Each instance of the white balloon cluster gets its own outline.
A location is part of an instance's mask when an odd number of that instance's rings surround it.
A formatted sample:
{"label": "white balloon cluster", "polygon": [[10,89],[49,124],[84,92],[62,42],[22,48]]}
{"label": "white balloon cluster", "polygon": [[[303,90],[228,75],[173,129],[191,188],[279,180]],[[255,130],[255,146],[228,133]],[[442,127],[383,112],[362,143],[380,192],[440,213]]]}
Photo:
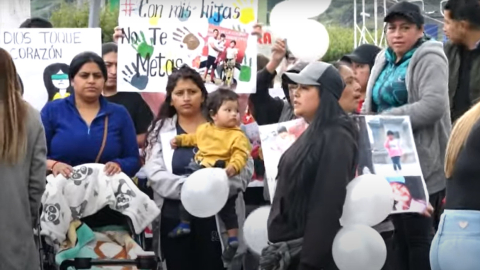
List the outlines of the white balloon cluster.
{"label": "white balloon cluster", "polygon": [[393,208],[394,200],[392,190],[388,182],[385,178],[372,174],[365,174],[355,178],[347,185],[347,194],[340,222],[343,227],[337,234],[334,240],[332,250],[332,254],[337,267],[341,270],[352,270],[361,269],[380,270],[385,263],[387,253],[385,244],[380,234],[371,227],[380,223],[387,218]]}
{"label": "white balloon cluster", "polygon": [[287,40],[287,46],[290,51],[297,59],[308,62],[320,60],[325,55],[328,50],[330,41],[328,33],[325,27],[316,20],[310,19],[320,15],[326,11],[331,4],[331,0],[312,1],[308,0],[286,0],[275,5],[270,14],[270,25],[274,34],[282,38]]}

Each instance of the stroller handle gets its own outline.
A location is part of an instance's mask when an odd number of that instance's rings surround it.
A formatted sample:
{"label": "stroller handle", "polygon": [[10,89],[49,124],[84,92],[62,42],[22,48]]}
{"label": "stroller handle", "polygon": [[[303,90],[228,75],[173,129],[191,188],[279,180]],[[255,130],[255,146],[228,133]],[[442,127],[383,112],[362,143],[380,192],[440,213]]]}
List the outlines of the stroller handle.
{"label": "stroller handle", "polygon": [[73,260],[66,260],[62,262],[60,266],[60,270],[66,270],[70,267],[77,269],[89,269],[93,266],[123,266],[130,265],[135,266],[139,269],[145,269],[156,270],[158,266],[158,260],[156,256],[138,256],[135,260],[131,260],[125,259],[127,260],[117,259],[103,259],[81,258],[76,258]]}

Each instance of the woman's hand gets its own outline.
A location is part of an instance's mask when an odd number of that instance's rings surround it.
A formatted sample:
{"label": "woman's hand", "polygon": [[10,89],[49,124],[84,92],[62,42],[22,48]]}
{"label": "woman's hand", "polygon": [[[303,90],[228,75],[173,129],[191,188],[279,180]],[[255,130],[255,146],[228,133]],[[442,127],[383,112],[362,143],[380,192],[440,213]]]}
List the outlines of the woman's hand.
{"label": "woman's hand", "polygon": [[434,210],[433,206],[429,203],[427,207],[422,214],[423,215],[427,217],[431,217],[434,211]]}
{"label": "woman's hand", "polygon": [[119,164],[115,162],[109,162],[105,164],[104,171],[105,172],[107,176],[112,176],[121,172],[122,170]]}
{"label": "woman's hand", "polygon": [[65,178],[69,178],[71,174],[73,171],[73,167],[67,164],[59,162],[55,162],[57,163],[54,163],[51,169],[52,173],[55,177],[60,174],[64,176]]}
{"label": "woman's hand", "polygon": [[229,178],[233,177],[236,173],[236,171],[235,167],[234,167],[231,165],[229,165],[226,169],[226,173]]}
{"label": "woman's hand", "polygon": [[170,142],[170,144],[172,148],[172,149],[176,149],[177,147],[177,142],[175,138],[173,138]]}
{"label": "woman's hand", "polygon": [[114,43],[118,43],[118,41],[119,39],[124,37],[123,32],[123,28],[122,28],[118,26],[117,25],[114,29],[113,39]]}

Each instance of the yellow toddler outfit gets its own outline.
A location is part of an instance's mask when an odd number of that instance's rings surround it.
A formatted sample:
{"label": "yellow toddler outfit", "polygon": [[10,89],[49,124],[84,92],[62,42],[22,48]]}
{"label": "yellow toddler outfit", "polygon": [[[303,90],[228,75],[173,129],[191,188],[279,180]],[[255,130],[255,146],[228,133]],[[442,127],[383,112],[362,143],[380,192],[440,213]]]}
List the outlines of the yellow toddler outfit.
{"label": "yellow toddler outfit", "polygon": [[198,127],[195,134],[182,134],[175,137],[176,143],[178,147],[191,147],[196,146],[198,147],[198,151],[195,156],[195,160],[205,167],[212,167],[218,159],[225,161],[227,166],[232,165],[238,174],[243,169],[251,152],[251,148],[249,140],[247,137],[239,127],[231,128],[224,128],[218,127],[211,123],[205,123]]}

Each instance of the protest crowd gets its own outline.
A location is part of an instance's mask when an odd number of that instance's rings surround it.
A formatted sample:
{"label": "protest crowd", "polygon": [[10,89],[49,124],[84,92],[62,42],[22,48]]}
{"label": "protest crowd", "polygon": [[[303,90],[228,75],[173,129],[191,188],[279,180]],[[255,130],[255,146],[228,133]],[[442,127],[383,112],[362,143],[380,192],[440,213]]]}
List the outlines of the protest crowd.
{"label": "protest crowd", "polygon": [[[54,269],[281,270],[480,270],[480,200],[476,195],[480,185],[475,157],[480,157],[480,102],[480,0],[447,0],[444,12],[444,29],[449,41],[440,43],[424,33],[425,20],[419,7],[407,1],[400,1],[389,8],[384,19],[386,48],[364,43],[333,63],[300,59],[290,50],[286,39],[278,38],[273,41],[270,55],[257,54],[251,74],[246,75],[246,39],[263,37],[264,28],[253,21],[250,32],[236,34],[235,40],[221,29],[211,28],[205,42],[205,60],[181,65],[174,61],[159,68],[166,71],[165,89],[139,93],[150,85],[146,77],[138,76],[138,61],[123,69],[121,47],[128,33],[121,23],[115,29],[113,42],[102,44],[101,53],[80,50],[64,65],[58,63],[43,69],[34,69],[45,82],[49,99],[38,108],[25,101],[30,86],[29,77],[19,71],[17,55],[0,46],[0,228],[0,269],[23,270]],[[56,29],[48,20],[32,17],[20,25],[20,29]],[[192,52],[199,46],[184,27],[177,38]],[[256,79],[254,90],[241,91],[249,77]],[[139,56],[151,57],[147,47],[138,48]],[[139,91],[123,91],[121,82]],[[280,95],[271,95],[274,87],[280,90]]]}

